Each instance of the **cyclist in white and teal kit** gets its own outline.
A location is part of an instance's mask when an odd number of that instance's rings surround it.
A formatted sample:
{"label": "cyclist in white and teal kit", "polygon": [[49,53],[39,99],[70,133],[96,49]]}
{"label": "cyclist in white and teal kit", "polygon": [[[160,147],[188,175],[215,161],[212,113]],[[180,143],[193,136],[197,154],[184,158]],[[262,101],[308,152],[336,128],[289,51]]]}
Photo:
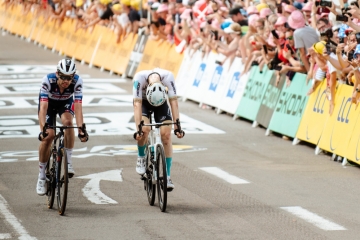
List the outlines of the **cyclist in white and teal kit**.
{"label": "cyclist in white and teal kit", "polygon": [[[135,122],[137,129],[142,119],[146,125],[149,123],[150,111],[154,111],[155,122],[162,123],[171,122],[179,118],[179,111],[174,77],[171,72],[160,68],[157,68],[152,70],[144,70],[135,74],[134,79],[133,91],[134,105],[134,114]],[[171,125],[167,125],[160,128],[161,139],[165,150],[167,171],[167,188],[170,190],[174,189],[174,185],[170,177],[173,151],[171,137]],[[138,156],[136,168],[136,172],[142,176],[145,172],[145,155],[146,141],[151,127],[142,127],[143,135],[141,136],[136,132],[133,137],[137,140],[138,150]],[[184,135],[184,131],[178,129],[177,125],[174,125],[174,132],[177,137],[181,139]],[[170,108],[168,106],[166,94],[168,97]]]}

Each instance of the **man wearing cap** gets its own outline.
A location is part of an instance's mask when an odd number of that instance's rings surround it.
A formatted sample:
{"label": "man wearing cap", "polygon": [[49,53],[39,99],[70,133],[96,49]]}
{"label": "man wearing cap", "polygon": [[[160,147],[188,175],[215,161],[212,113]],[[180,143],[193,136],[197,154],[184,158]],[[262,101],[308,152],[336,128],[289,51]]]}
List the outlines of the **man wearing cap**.
{"label": "man wearing cap", "polygon": [[298,52],[300,59],[306,70],[306,72],[308,72],[310,67],[309,62],[307,58],[307,49],[309,49],[315,43],[319,41],[319,37],[316,32],[313,28],[305,25],[305,19],[303,15],[300,10],[296,10],[291,13],[291,14],[288,19],[288,24],[291,28],[295,30],[294,33],[295,48],[299,51]]}

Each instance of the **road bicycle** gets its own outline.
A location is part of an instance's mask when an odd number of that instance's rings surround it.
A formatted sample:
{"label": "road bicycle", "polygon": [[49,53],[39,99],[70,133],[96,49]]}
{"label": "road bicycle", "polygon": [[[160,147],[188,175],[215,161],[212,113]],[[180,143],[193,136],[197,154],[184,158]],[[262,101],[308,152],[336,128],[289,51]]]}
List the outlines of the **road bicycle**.
{"label": "road bicycle", "polygon": [[[55,133],[55,137],[52,144],[50,151],[50,156],[46,168],[47,190],[47,194],[48,208],[52,209],[54,204],[55,194],[56,193],[58,212],[60,215],[64,215],[66,207],[69,180],[73,175],[69,176],[68,171],[68,163],[67,154],[64,145],[64,130],[71,128],[79,128],[72,126],[56,126],[56,115],[53,119],[53,126],[45,125],[43,129],[43,133],[45,133],[47,129],[54,129]],[[83,122],[81,129],[86,136],[86,125]],[[59,129],[59,131],[56,135],[56,129]],[[58,139],[59,141],[57,145]]]}
{"label": "road bicycle", "polygon": [[159,207],[162,212],[166,212],[167,202],[167,192],[172,190],[167,190],[167,175],[166,160],[164,148],[161,140],[160,131],[161,126],[176,124],[177,126],[177,131],[181,131],[180,122],[177,118],[176,122],[160,123],[152,123],[153,113],[150,113],[150,124],[144,124],[144,121],[141,121],[138,127],[139,129],[138,134],[142,135],[142,127],[147,126],[151,128],[149,133],[145,151],[145,165],[146,169],[145,173],[141,178],[144,182],[144,188],[147,193],[148,202],[152,207],[155,202],[155,198],[156,190],[157,188]]}

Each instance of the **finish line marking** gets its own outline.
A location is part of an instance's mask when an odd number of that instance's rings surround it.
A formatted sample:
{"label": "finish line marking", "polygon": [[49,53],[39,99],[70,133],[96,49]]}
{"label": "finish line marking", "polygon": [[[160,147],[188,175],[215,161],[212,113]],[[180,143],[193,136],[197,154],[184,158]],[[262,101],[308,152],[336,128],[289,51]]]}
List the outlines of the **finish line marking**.
{"label": "finish line marking", "polygon": [[199,168],[199,169],[209,173],[226,181],[232,184],[244,184],[251,183],[243,179],[237,177],[226,172],[219,168],[215,167],[201,167],[203,168]]}
{"label": "finish line marking", "polygon": [[280,208],[306,221],[316,226],[317,227],[326,231],[327,231],[348,230],[342,226],[328,220],[299,206],[296,206],[292,207],[282,207]]}

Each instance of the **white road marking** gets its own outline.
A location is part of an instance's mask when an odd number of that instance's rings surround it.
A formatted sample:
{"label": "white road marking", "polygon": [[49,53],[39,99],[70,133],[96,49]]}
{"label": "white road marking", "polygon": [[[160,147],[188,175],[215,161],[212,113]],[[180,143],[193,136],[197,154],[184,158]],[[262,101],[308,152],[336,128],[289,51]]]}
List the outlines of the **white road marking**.
{"label": "white road marking", "polygon": [[244,184],[251,183],[243,179],[237,177],[226,172],[219,168],[215,167],[201,167],[199,169],[209,173],[222,179],[232,184]]}
{"label": "white road marking", "polygon": [[[6,94],[9,95],[30,94],[34,94],[34,96],[38,96],[40,88],[41,88],[41,81],[36,82],[38,83],[19,84],[19,85],[11,83],[7,84],[0,85],[0,95]],[[114,93],[124,93],[127,91],[114,85],[110,83],[88,83],[83,85],[83,92],[85,95],[89,93],[107,93],[105,94]]]}
{"label": "white road marking", "polygon": [[11,238],[11,234],[1,234],[0,232],[0,239],[10,239]]}
{"label": "white road marking", "polygon": [[[133,112],[115,112],[111,113],[90,113],[84,114],[84,121],[86,124],[87,130],[91,138],[93,136],[98,136],[131,135],[136,131],[135,123],[133,121]],[[38,119],[38,115],[18,115],[16,116],[0,116],[0,138],[22,138],[26,137],[37,138],[39,132]],[[226,132],[189,117],[183,114],[180,114],[182,129],[188,134],[223,134]],[[74,119],[74,125],[75,123],[75,117]]]}
{"label": "white road marking", "polygon": [[122,182],[122,169],[118,170],[113,170],[99,173],[91,174],[86,176],[78,177],[76,178],[85,179],[90,179],[90,180],[85,186],[82,190],[84,196],[90,201],[96,204],[116,204],[118,203],[114,200],[105,195],[105,194],[101,192],[100,187],[100,181],[102,180],[113,181]]}
{"label": "white road marking", "polygon": [[[133,95],[88,95],[83,98],[82,103],[83,107],[104,106],[133,106]],[[38,108],[38,96],[30,96],[28,97],[0,97],[0,109],[9,109],[30,108]]]}
{"label": "white road marking", "polygon": [[303,208],[299,206],[296,206],[292,207],[282,207],[280,208],[306,221],[316,226],[317,227],[326,231],[344,230],[348,230],[346,228],[342,226],[328,220],[322,217]]}
{"label": "white road marking", "polygon": [[[111,83],[121,83],[130,82],[130,80],[127,80],[122,78],[116,79],[112,78],[106,79],[108,78],[90,78],[90,76],[88,75],[81,75],[79,76],[83,78],[83,82],[86,83],[104,83],[102,82]],[[12,84],[13,83],[39,83],[41,84],[42,77],[45,76],[43,74],[41,78],[37,78],[29,79],[31,78],[25,79],[0,79],[0,84],[4,84],[8,83]]]}
{"label": "white road marking", "polygon": [[3,215],[5,220],[9,223],[20,236],[18,239],[36,239],[35,237],[31,237],[26,230],[20,223],[18,219],[8,210],[8,204],[6,200],[0,194],[0,211]]}

